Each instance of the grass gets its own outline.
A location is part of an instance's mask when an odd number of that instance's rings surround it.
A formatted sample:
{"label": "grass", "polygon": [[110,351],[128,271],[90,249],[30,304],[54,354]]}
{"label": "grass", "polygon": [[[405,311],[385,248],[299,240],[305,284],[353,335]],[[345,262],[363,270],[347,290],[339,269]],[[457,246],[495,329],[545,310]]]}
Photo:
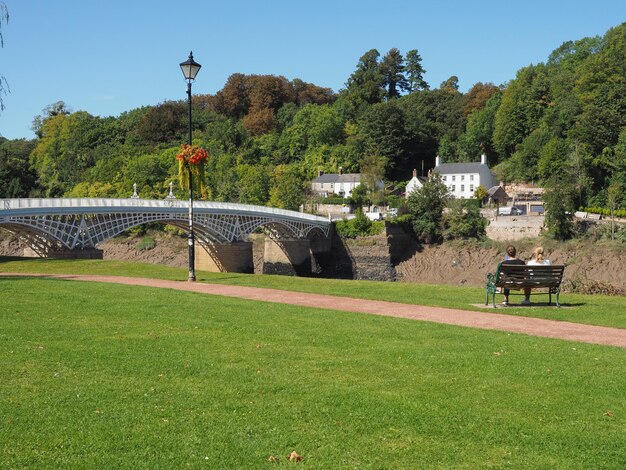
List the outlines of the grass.
{"label": "grass", "polygon": [[[620,469],[626,467],[626,350],[622,349],[365,315],[312,309],[140,287],[29,278],[0,278],[0,468],[260,468],[291,466],[286,456],[294,450],[305,458],[298,465],[309,468],[506,468]],[[276,465],[267,461],[272,454],[280,459]]]}
{"label": "grass", "polygon": [[[317,279],[280,276],[197,272],[198,281],[235,285],[271,288],[377,300],[389,300],[403,303],[446,307],[479,311],[494,311],[481,307],[485,300],[485,289],[455,286],[432,285],[327,279]],[[53,260],[4,258],[0,256],[0,272],[83,274],[98,274],[156,278],[175,280],[184,280],[188,277],[186,269],[135,262],[99,260]],[[626,296],[583,295],[566,293],[561,295],[561,302],[564,307],[560,309],[550,306],[499,308],[497,313],[541,318],[621,328],[626,328]],[[548,298],[540,295],[539,301],[543,302]]]}

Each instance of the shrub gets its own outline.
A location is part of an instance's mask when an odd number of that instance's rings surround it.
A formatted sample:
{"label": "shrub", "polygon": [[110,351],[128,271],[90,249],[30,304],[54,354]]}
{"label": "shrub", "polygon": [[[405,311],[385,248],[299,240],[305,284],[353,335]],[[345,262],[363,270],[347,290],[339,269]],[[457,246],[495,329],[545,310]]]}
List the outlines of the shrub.
{"label": "shrub", "polygon": [[[604,216],[610,216],[610,209],[602,207],[583,207],[579,210],[590,213],[600,214]],[[618,218],[626,218],[626,209],[618,209],[614,211],[614,216]]]}
{"label": "shrub", "polygon": [[156,245],[155,239],[150,236],[146,236],[141,239],[137,245],[137,249],[140,251],[148,250],[153,249]]}
{"label": "shrub", "polygon": [[412,221],[413,219],[411,214],[402,214],[397,217],[390,219],[387,223],[391,225],[396,225],[401,227],[406,233],[410,234],[414,234],[413,225]]}
{"label": "shrub", "polygon": [[449,209],[443,218],[443,235],[446,240],[457,239],[481,238],[485,236],[485,229],[488,221],[481,216],[478,204],[467,204],[466,200],[452,199],[449,204]]}
{"label": "shrub", "polygon": [[335,228],[338,235],[343,238],[355,238],[361,236],[366,236],[375,235],[382,232],[386,224],[382,221],[373,222],[366,217],[360,209],[357,209],[355,213],[356,215],[353,219],[338,221],[336,223]]}

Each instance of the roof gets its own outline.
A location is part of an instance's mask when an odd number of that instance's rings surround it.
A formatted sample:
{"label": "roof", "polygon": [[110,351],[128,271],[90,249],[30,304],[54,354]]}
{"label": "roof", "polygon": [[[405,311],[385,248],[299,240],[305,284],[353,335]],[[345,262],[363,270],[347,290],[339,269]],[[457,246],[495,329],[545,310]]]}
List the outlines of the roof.
{"label": "roof", "polygon": [[323,174],[319,176],[312,180],[312,183],[334,183],[357,182],[361,182],[361,174],[354,173],[338,174],[334,174],[330,173],[328,174]]}
{"label": "roof", "polygon": [[508,197],[508,196],[504,189],[500,186],[492,186],[487,192],[489,196],[493,196],[499,190],[501,190],[502,193]]}
{"label": "roof", "polygon": [[487,165],[477,162],[466,162],[464,163],[446,163],[436,166],[434,170],[442,174],[476,173],[479,173],[485,169],[489,170]]}

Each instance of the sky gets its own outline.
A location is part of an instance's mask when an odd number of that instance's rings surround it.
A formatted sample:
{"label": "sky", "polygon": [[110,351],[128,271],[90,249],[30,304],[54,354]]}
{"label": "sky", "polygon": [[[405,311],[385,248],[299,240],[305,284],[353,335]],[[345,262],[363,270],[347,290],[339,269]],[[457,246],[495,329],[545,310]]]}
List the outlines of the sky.
{"label": "sky", "polygon": [[157,0],[2,0],[9,10],[10,22],[0,25],[5,45],[0,51],[0,74],[7,80],[10,90],[3,98],[6,109],[0,113],[0,135],[10,139],[33,138],[32,121],[47,106],[61,100],[73,111],[86,111],[95,116],[113,116],[146,105],[186,99],[186,84],[179,66],[193,50],[195,60],[203,66],[192,87],[193,94],[213,94],[221,89],[232,73],[281,75],[291,80],[296,78],[338,91],[342,88],[366,50],[376,49],[383,55],[394,46],[404,54],[414,48],[420,52],[427,82],[434,88],[454,74],[459,78],[460,89],[464,92],[477,82],[507,83],[521,67],[546,61],[549,53],[566,41],[602,34],[626,20],[626,4],[621,0],[577,0],[473,1],[449,0],[444,2],[347,0],[237,0],[213,0],[177,2]]}

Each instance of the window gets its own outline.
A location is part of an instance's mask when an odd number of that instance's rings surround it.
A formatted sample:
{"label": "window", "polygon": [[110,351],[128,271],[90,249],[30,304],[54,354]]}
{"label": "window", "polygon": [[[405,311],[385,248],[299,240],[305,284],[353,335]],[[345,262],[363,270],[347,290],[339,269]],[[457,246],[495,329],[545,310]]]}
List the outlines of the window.
{"label": "window", "polygon": [[446,178],[445,174],[442,178],[442,179],[445,183],[446,180]]}
{"label": "window", "polygon": [[460,188],[461,188],[460,191],[463,192],[465,191],[465,185],[461,185]]}
{"label": "window", "polygon": [[474,174],[470,175],[470,181],[474,181],[474,175],[472,175]]}
{"label": "window", "polygon": [[465,177],[465,175],[461,175],[461,181],[464,181]]}
{"label": "window", "polygon": [[450,191],[454,192],[455,190],[455,185],[450,185]]}
{"label": "window", "polygon": [[470,192],[472,192],[473,194],[474,190],[474,185],[472,184],[470,184]]}
{"label": "window", "polygon": [[455,181],[455,175],[451,175],[453,176],[451,177],[453,182]]}

